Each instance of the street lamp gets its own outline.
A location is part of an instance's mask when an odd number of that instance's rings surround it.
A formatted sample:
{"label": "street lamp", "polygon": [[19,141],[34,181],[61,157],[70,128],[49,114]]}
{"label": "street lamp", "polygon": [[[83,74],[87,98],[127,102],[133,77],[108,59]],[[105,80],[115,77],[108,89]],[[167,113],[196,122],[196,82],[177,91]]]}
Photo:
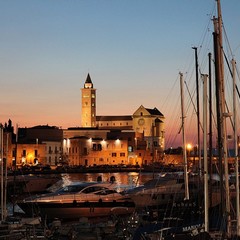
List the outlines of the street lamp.
{"label": "street lamp", "polygon": [[[187,145],[187,154],[188,162],[190,163],[190,155],[192,148],[192,146],[189,142]],[[190,164],[190,165],[191,165],[192,164]]]}

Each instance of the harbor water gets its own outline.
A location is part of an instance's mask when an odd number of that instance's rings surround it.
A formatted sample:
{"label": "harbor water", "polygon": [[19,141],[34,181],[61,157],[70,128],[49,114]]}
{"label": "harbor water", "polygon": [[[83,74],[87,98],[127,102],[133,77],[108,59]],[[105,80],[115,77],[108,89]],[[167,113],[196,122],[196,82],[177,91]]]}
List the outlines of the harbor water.
{"label": "harbor water", "polygon": [[72,182],[80,181],[85,182],[97,181],[100,177],[103,182],[110,182],[111,178],[113,177],[115,181],[115,183],[119,185],[119,190],[124,190],[124,188],[135,187],[141,185],[159,175],[160,174],[147,173],[127,172],[119,172],[115,173],[64,173],[60,174],[60,180],[56,185],[56,187],[66,186]]}

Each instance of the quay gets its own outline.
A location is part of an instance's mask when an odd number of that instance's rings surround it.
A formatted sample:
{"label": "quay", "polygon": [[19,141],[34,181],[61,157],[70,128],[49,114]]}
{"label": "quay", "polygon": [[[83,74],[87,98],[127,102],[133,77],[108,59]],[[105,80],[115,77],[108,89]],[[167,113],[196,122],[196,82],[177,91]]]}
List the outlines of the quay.
{"label": "quay", "polygon": [[68,173],[106,173],[127,172],[138,172],[136,173],[143,172],[160,172],[158,173],[165,172],[183,172],[183,166],[181,165],[161,165],[155,166],[147,165],[143,166],[135,165],[130,166],[122,165],[109,165],[87,166],[69,166],[65,165],[67,166],[58,166],[54,167],[46,166],[40,166],[42,167],[36,166],[18,168],[17,170],[13,171],[12,170],[8,172],[8,175],[12,175],[16,174],[17,175],[38,174],[47,174]]}

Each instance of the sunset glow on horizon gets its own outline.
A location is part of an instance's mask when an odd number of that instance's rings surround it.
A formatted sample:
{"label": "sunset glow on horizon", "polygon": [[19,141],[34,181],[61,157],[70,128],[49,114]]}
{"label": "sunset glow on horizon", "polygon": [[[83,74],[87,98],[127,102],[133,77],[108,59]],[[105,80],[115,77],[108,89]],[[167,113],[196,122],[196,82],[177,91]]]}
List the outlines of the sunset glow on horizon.
{"label": "sunset glow on horizon", "polygon": [[[15,128],[17,123],[19,127],[31,127],[39,125],[57,126],[62,128],[81,127],[81,89],[89,72],[96,92],[97,116],[132,115],[142,105],[147,108],[157,108],[165,115],[166,147],[176,147],[182,143],[181,128],[179,72],[182,72],[186,84],[185,88],[186,108],[186,133],[188,140],[194,147],[197,143],[196,134],[197,127],[196,116],[192,102],[196,102],[195,81],[195,71],[193,46],[197,47],[199,56],[199,65],[201,73],[208,73],[208,53],[213,52],[212,35],[213,28],[212,17],[216,15],[216,0],[195,1],[187,0],[182,0],[180,5],[178,0],[146,1],[129,0],[115,1],[68,1],[64,0],[52,1],[11,0],[1,2],[0,28],[2,29],[0,45],[1,55],[0,61],[1,67],[0,123],[4,123],[11,119]],[[234,0],[230,1],[222,0],[222,11],[224,24],[238,67],[238,60],[240,56],[240,43],[239,18],[240,0]],[[225,92],[231,97],[230,86]],[[202,91],[202,84],[200,79],[200,91]]]}

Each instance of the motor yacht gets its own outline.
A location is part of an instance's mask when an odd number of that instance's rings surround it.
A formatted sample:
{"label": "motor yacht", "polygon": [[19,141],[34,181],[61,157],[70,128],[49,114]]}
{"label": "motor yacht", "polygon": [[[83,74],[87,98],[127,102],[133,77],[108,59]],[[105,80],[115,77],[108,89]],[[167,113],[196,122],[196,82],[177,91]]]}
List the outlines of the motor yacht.
{"label": "motor yacht", "polygon": [[78,219],[82,217],[101,217],[115,214],[120,215],[128,214],[133,212],[135,208],[135,205],[131,198],[116,191],[116,186],[114,183],[94,182],[74,182],[69,185],[65,186],[54,192],[30,197],[18,202],[19,207],[29,216],[38,215],[51,219],[57,218],[62,219]]}

